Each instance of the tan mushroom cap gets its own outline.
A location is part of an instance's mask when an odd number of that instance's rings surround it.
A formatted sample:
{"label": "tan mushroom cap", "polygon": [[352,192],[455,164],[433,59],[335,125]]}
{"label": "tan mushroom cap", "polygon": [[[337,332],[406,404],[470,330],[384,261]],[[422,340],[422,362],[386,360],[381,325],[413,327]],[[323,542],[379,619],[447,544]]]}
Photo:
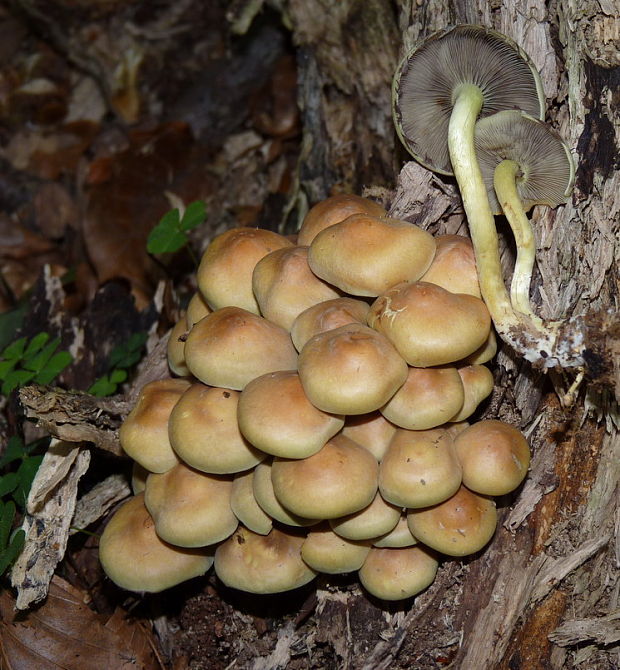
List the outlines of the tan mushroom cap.
{"label": "tan mushroom cap", "polygon": [[399,427],[411,430],[425,430],[439,426],[451,420],[462,408],[465,396],[462,382],[458,371],[455,367],[433,368],[416,368],[410,367],[407,379],[403,385],[380,411],[388,419]]}
{"label": "tan mushroom cap", "polygon": [[308,262],[314,273],[322,279],[352,295],[376,297],[398,282],[418,280],[429,267],[435,253],[436,244],[432,235],[411,223],[391,218],[379,218],[359,213],[322,231],[314,238],[308,253]]}
{"label": "tan mushroom cap", "polygon": [[341,297],[327,300],[308,308],[298,315],[291,327],[291,339],[299,352],[310,338],[320,333],[353,323],[360,323],[365,325],[370,306],[364,301],[348,297]]}
{"label": "tan mushroom cap", "polygon": [[237,414],[240,392],[216,387],[208,387],[197,382],[184,392],[170,416],[168,429],[171,445],[175,452],[185,463],[203,472],[214,474],[231,474],[252,468],[267,456],[251,445],[238,430]]}
{"label": "tan mushroom cap", "polygon": [[264,535],[268,534],[272,527],[272,519],[269,515],[265,513],[256,500],[253,490],[253,484],[254,470],[249,470],[234,476],[230,502],[232,511],[242,524],[247,528],[258,534]]}
{"label": "tan mushroom cap", "polygon": [[146,484],[146,480],[151,473],[138,463],[135,460],[132,465],[131,480],[131,488],[134,495],[141,493],[144,491]]}
{"label": "tan mushroom cap", "polygon": [[243,389],[247,383],[256,377],[277,370],[297,369],[297,353],[286,330],[257,315],[236,307],[225,307],[210,314],[194,325],[187,338],[185,346],[185,356],[187,365],[193,375],[205,384],[239,390]]}
{"label": "tan mushroom cap", "polygon": [[381,548],[399,548],[413,546],[419,542],[412,534],[409,528],[406,515],[403,513],[400,517],[394,529],[388,533],[373,541],[373,546]]}
{"label": "tan mushroom cap", "polygon": [[298,515],[287,508],[279,501],[275,494],[272,478],[272,470],[273,464],[271,459],[261,463],[254,469],[253,482],[253,491],[255,499],[263,511],[275,520],[287,525],[295,527],[302,527],[316,525],[321,519],[319,518],[309,518],[302,515]]}
{"label": "tan mushroom cap", "polygon": [[101,536],[99,543],[99,556],[102,567],[110,579],[120,587],[131,591],[144,592],[159,592],[207,572],[213,563],[213,548],[190,549],[173,546],[160,539],[156,534],[154,523],[144,504],[144,494],[139,494],[127,501],[114,513]]}
{"label": "tan mushroom cap", "polygon": [[457,491],[461,483],[461,467],[455,453],[452,436],[445,430],[438,428],[422,431],[397,430],[380,465],[379,472],[379,489],[384,499],[400,507],[418,508],[436,504],[447,499]]}
{"label": "tan mushroom cap", "polygon": [[277,249],[293,246],[291,242],[277,233],[268,230],[245,227],[241,227],[224,232],[213,239],[203,254],[197,273],[197,280],[200,291],[209,306],[215,310],[228,306],[236,306],[256,314],[260,312],[252,288],[252,275],[255,265],[267,254]]}
{"label": "tan mushroom cap", "polygon": [[367,214],[378,217],[388,215],[384,208],[370,199],[351,194],[338,194],[321,201],[315,205],[308,211],[300,229],[297,241],[298,245],[310,245],[314,238],[319,232],[332,225],[336,224],[354,214]]}
{"label": "tan mushroom cap", "polygon": [[269,454],[289,458],[304,458],[318,452],[327,441],[341,429],[344,423],[344,417],[321,411],[310,402],[304,391],[298,374],[294,371],[279,371],[258,377],[249,383],[240,395],[237,416],[239,427],[246,439],[259,449]]}
{"label": "tan mushroom cap", "polygon": [[530,460],[530,450],[526,439],[520,431],[514,427],[497,420],[484,420],[473,425],[460,433],[455,439],[455,449],[463,470],[463,482],[467,487],[480,494],[498,496],[506,494],[517,488],[526,476]]}
{"label": "tan mushroom cap", "polygon": [[477,350],[486,340],[489,334],[491,323],[490,315],[483,301],[467,294],[454,294],[434,284],[423,282],[397,284],[380,297],[371,305],[368,320],[370,326],[388,337],[408,364],[415,367],[426,367],[442,365],[460,360]]}
{"label": "tan mushroom cap", "polygon": [[378,491],[372,502],[367,506],[357,512],[330,520],[330,526],[335,533],[349,540],[370,540],[386,534],[394,530],[400,518],[401,508],[385,501]]}
{"label": "tan mushroom cap", "polygon": [[317,453],[305,459],[297,460],[274,459],[272,467],[272,480],[274,493],[281,504],[295,514],[309,518],[326,519],[338,518],[362,509],[371,503],[377,491],[378,466],[374,457],[369,451],[342,435],[338,435],[331,440]]}
{"label": "tan mushroom cap", "polygon": [[298,370],[304,390],[312,403],[321,410],[337,414],[364,414],[376,410],[387,402],[404,382],[407,376],[407,365],[387,338],[363,324],[349,324],[336,329],[318,334],[308,341],[299,355]]}
{"label": "tan mushroom cap", "polygon": [[462,556],[474,553],[483,548],[494,534],[497,523],[497,514],[495,504],[491,499],[479,495],[463,486],[449,499],[437,505],[426,508],[409,510],[407,516],[411,532],[419,541],[440,552],[450,556]]}
{"label": "tan mushroom cap", "polygon": [[166,473],[149,475],[146,484],[144,502],[155,523],[155,531],[165,541],[180,547],[201,547],[217,543],[229,537],[237,527],[239,519],[233,514],[230,504],[233,478],[206,474],[179,463]]}
{"label": "tan mushroom cap", "polygon": [[312,272],[308,263],[308,246],[297,246],[273,251],[258,262],[254,269],[252,281],[253,290],[262,315],[270,321],[290,331],[295,318],[303,311],[321,302],[339,297],[341,293],[337,289],[319,278]]}
{"label": "tan mushroom cap", "polygon": [[497,341],[497,337],[493,328],[491,328],[486,341],[474,352],[461,361],[462,364],[477,365],[481,365],[487,363],[496,355],[498,347]]}
{"label": "tan mushroom cap", "polygon": [[411,597],[424,590],[434,581],[438,567],[438,560],[430,550],[425,547],[415,546],[402,548],[372,548],[358,574],[363,587],[372,595],[383,600],[400,600]]}
{"label": "tan mushroom cap", "polygon": [[180,377],[188,376],[191,374],[186,364],[184,351],[185,347],[185,341],[188,331],[184,315],[174,326],[171,331],[167,344],[167,359],[169,368],[172,373]]}
{"label": "tan mushroom cap", "polygon": [[458,368],[458,373],[462,381],[464,392],[464,401],[461,409],[448,421],[457,422],[465,420],[473,414],[481,402],[490,395],[493,389],[494,381],[493,375],[489,369],[483,365],[471,365]]}
{"label": "tan mushroom cap", "polygon": [[435,237],[436,247],[436,252],[430,267],[419,280],[438,285],[453,293],[464,293],[481,298],[473,246],[469,238],[459,235],[440,235]]}
{"label": "tan mushroom cap", "polygon": [[356,442],[370,451],[379,463],[381,461],[397,428],[378,411],[365,414],[345,417],[345,423],[342,434]]}
{"label": "tan mushroom cap", "polygon": [[364,562],[370,550],[370,544],[366,542],[357,542],[345,539],[332,531],[327,523],[323,523],[309,532],[301,548],[302,559],[313,569],[321,573],[334,574],[340,574],[352,572],[360,569]]}
{"label": "tan mushroom cap", "polygon": [[128,455],[150,472],[165,472],[178,463],[178,459],[171,446],[168,434],[168,421],[174,405],[191,384],[188,380],[180,378],[160,380],[148,383],[141,390],[137,401],[118,431],[121,445]]}
{"label": "tan mushroom cap", "polygon": [[266,535],[260,535],[241,526],[229,539],[219,545],[215,553],[215,573],[226,586],[257,594],[277,593],[297,588],[311,581],[317,574],[301,559],[301,547],[305,539],[303,535],[297,535],[274,528]]}
{"label": "tan mushroom cap", "polygon": [[188,303],[185,315],[185,319],[188,332],[193,326],[193,325],[212,312],[213,310],[209,307],[201,293],[198,290],[192,297]]}

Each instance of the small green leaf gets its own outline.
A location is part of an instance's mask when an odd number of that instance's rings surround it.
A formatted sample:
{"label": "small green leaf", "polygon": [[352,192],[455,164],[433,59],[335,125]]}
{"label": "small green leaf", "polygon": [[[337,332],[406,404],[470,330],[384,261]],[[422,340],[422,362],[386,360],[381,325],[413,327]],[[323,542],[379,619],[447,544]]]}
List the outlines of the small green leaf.
{"label": "small green leaf", "polygon": [[7,544],[12,525],[15,516],[16,508],[12,500],[5,503],[0,502],[0,550],[4,549]]}
{"label": "small green leaf", "polygon": [[[22,299],[22,302],[16,308],[0,314],[0,350],[2,350],[14,340],[15,334],[22,326],[29,306],[27,300]],[[0,357],[5,357],[3,352]]]}
{"label": "small green leaf", "polygon": [[186,209],[180,223],[180,231],[187,231],[191,230],[204,222],[206,217],[206,206],[203,200],[198,200],[189,204]]}
{"label": "small green leaf", "polygon": [[135,333],[130,337],[128,341],[114,348],[111,353],[109,359],[109,363],[110,369],[121,368],[130,368],[141,359],[141,351],[148,337],[147,333]]}
{"label": "small green leaf", "polygon": [[35,354],[41,350],[50,338],[49,334],[45,332],[41,332],[32,338],[26,348],[23,354],[23,358],[27,360],[31,359]]}
{"label": "small green leaf", "polygon": [[1,393],[4,395],[8,395],[15,389],[29,382],[35,377],[36,373],[31,371],[23,370],[13,370],[6,375],[1,388]]}
{"label": "small green leaf", "polygon": [[23,365],[24,368],[38,373],[43,369],[58,347],[60,340],[57,338],[50,342],[35,355],[31,357],[24,356],[25,361]]}
{"label": "small green leaf", "polygon": [[22,337],[8,345],[2,352],[2,358],[8,360],[19,360],[22,356],[24,352],[26,345],[27,339],[26,337]]}
{"label": "small green leaf", "polygon": [[31,487],[34,478],[44,455],[38,455],[36,456],[29,456],[24,459],[20,465],[16,473],[19,479],[19,485],[13,493],[13,498],[18,505],[23,509],[25,508],[27,497]]}
{"label": "small green leaf", "polygon": [[106,374],[98,379],[92,384],[88,390],[88,393],[98,397],[103,397],[111,395],[115,392],[117,388],[117,384],[111,382]]}
{"label": "small green leaf", "polygon": [[166,228],[162,228],[158,225],[153,229],[149,235],[147,243],[147,251],[152,254],[173,253],[177,251],[187,244],[188,239],[186,233]]}
{"label": "small green leaf", "polygon": [[19,479],[16,473],[10,472],[0,477],[0,497],[4,497],[8,493],[10,493],[16,489],[19,483]]}
{"label": "small green leaf", "polygon": [[73,359],[70,353],[65,351],[62,351],[55,354],[47,363],[44,369],[39,372],[36,376],[35,381],[40,384],[45,385],[51,383],[66,367],[72,363]]}
{"label": "small green leaf", "polygon": [[4,380],[7,374],[13,370],[18,361],[16,358],[11,360],[4,360],[0,361],[0,379]]}
{"label": "small green leaf", "polygon": [[6,449],[0,460],[0,468],[4,467],[12,462],[23,458],[26,452],[23,441],[19,436],[14,435],[9,438]]}
{"label": "small green leaf", "polygon": [[0,574],[3,574],[7,568],[11,565],[20,554],[25,544],[25,532],[22,528],[18,529],[12,534],[9,545],[0,555]]}
{"label": "small green leaf", "polygon": [[110,381],[114,384],[119,384],[124,382],[127,378],[127,374],[126,370],[122,369],[115,369],[110,373],[109,377]]}

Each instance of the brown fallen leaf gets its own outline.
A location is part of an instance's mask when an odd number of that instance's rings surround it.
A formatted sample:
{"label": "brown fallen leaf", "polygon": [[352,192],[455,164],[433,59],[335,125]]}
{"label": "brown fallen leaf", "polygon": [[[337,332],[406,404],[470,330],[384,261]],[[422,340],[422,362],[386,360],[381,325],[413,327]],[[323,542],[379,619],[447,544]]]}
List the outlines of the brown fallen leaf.
{"label": "brown fallen leaf", "polygon": [[118,609],[111,617],[107,618],[94,612],[83,602],[85,594],[58,577],[54,577],[47,600],[42,606],[24,615],[14,613],[14,599],[10,592],[5,590],[0,593],[0,666],[5,670],[101,670],[105,668],[117,670],[162,670],[164,666],[157,651],[157,643],[152,633],[137,621],[125,618],[125,613]]}

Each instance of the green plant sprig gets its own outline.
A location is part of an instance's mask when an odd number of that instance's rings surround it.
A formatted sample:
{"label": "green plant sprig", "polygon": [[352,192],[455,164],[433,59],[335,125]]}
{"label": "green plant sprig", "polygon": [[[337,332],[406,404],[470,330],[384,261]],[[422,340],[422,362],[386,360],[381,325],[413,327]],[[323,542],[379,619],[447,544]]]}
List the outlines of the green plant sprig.
{"label": "green plant sprig", "polygon": [[199,262],[188,243],[189,239],[187,232],[204,223],[206,217],[206,206],[204,201],[198,200],[189,204],[181,217],[178,207],[168,211],[151,231],[147,241],[147,251],[152,254],[173,253],[186,246],[195,264]]}
{"label": "green plant sprig", "polygon": [[94,382],[88,390],[88,393],[100,397],[108,396],[116,393],[119,385],[126,381],[128,374],[128,370],[138,363],[142,355],[142,350],[146,342],[148,336],[146,332],[133,333],[127,341],[122,343],[113,349],[110,355],[108,363],[108,372]]}

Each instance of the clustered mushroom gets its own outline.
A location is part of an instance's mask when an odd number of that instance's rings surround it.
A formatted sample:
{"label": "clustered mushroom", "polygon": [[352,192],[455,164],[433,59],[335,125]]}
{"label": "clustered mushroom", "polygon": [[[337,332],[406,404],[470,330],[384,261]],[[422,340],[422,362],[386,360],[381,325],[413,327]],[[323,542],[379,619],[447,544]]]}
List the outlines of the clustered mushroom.
{"label": "clustered mushroom", "polygon": [[[534,202],[550,202],[567,189],[566,175],[558,180],[552,195],[521,187],[520,154],[505,152],[481,172],[476,158],[474,121],[481,109],[505,122],[542,124],[531,116],[499,111],[517,106],[506,90],[518,82],[527,102],[520,102],[529,114],[540,115],[541,91],[535,70],[511,42],[491,31],[469,26],[437,34],[415,57],[431,68],[452,56],[443,39],[458,40],[463,53],[449,68],[452,74],[473,75],[467,43],[479,35],[495,71],[500,57],[508,57],[514,69],[497,82],[458,80],[453,92],[433,97],[447,101],[440,116],[427,100],[399,130],[421,160],[446,173],[458,152],[464,162],[455,170],[470,217],[475,208],[485,210],[472,227],[473,246],[464,236],[433,236],[410,223],[393,219],[378,203],[355,195],[333,195],[310,209],[295,241],[269,231],[240,228],[219,235],[207,246],[198,271],[198,291],[171,335],[167,352],[172,378],[148,383],[120,430],[121,445],[134,462],[134,496],[114,513],[100,540],[101,563],[110,578],[125,589],[157,592],[213,568],[224,585],[254,593],[274,593],[301,587],[318,575],[357,572],[364,588],[377,599],[396,600],[411,597],[433,582],[442,556],[460,557],[480,551],[494,535],[497,522],[495,498],[518,489],[529,468],[530,450],[520,430],[495,419],[468,422],[493,388],[493,375],[485,365],[497,350],[489,310],[514,314],[498,268],[487,190],[495,180],[498,200],[518,211],[510,221],[519,240],[530,238],[524,212]],[[531,254],[519,258],[519,277],[512,290],[522,317],[532,318],[526,295]],[[430,133],[431,118],[437,117],[450,141]],[[410,126],[420,123],[423,142],[409,141]],[[399,110],[419,94],[404,92]],[[432,75],[415,74],[417,87]],[[498,101],[483,100],[490,86]],[[537,183],[537,168],[523,168]],[[409,90],[403,80],[396,89]]]}

